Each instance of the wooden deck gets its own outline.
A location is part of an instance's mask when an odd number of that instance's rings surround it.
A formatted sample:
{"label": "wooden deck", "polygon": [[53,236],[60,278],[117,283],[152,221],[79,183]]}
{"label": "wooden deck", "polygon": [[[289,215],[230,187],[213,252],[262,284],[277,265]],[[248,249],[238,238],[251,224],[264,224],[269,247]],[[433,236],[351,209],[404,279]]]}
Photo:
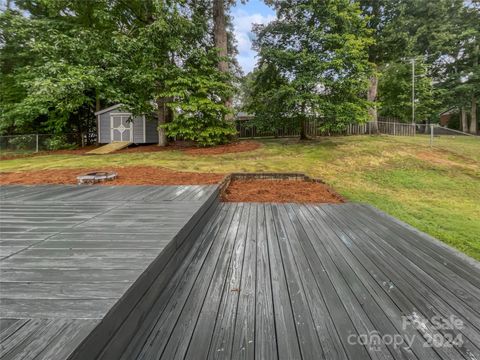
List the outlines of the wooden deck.
{"label": "wooden deck", "polygon": [[[356,204],[328,205],[282,205],[229,203],[221,205],[202,233],[184,262],[153,306],[149,316],[123,353],[123,359],[360,359],[480,359],[480,269],[478,263],[461,255],[423,234],[367,206]],[[383,340],[379,343],[362,341],[359,335],[378,335]],[[451,329],[440,327],[439,319],[455,320]],[[460,340],[451,347],[446,339]],[[430,338],[435,346],[424,346]],[[397,346],[389,341],[397,338]]]}
{"label": "wooden deck", "polygon": [[1,223],[0,358],[5,359],[307,359],[480,359],[480,264],[370,206],[359,204],[324,205],[217,203],[217,187],[81,186],[2,187]]}
{"label": "wooden deck", "polygon": [[[156,298],[167,280],[159,281],[157,274],[175,271],[176,267],[172,262],[187,237],[216,198],[217,186],[47,186],[7,186],[1,188],[0,224],[1,228],[0,247],[0,359],[65,359],[70,355],[86,359],[102,350],[105,342],[114,333],[129,334],[128,329],[136,330],[129,320],[130,316],[141,316],[152,300]],[[83,341],[84,343],[76,355],[74,351]]]}

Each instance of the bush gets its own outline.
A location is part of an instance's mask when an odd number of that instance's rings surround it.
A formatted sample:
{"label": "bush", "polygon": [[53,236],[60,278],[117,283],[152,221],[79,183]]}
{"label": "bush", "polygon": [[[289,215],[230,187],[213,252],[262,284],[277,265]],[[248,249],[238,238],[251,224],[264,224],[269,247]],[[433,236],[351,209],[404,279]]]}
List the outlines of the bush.
{"label": "bush", "polygon": [[190,116],[186,115],[180,115],[172,122],[165,125],[165,128],[168,136],[178,138],[184,140],[192,140],[202,146],[210,146],[228,143],[236,134],[236,130],[233,122],[229,122],[221,119],[222,118],[206,117],[205,116],[199,117]]}
{"label": "bush", "polygon": [[76,148],[76,144],[69,143],[65,135],[53,135],[45,140],[44,143],[45,150],[53,151],[57,150],[66,149],[72,149]]}

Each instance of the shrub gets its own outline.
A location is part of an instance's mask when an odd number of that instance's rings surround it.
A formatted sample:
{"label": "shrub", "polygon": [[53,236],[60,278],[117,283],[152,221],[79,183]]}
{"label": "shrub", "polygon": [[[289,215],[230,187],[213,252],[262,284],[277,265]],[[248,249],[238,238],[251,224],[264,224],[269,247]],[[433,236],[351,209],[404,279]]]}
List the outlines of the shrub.
{"label": "shrub", "polygon": [[62,135],[58,134],[60,135],[54,135],[48,138],[44,141],[44,146],[45,150],[50,150],[52,151],[64,149],[72,149],[76,148],[76,144],[70,143],[68,141],[65,135]]}

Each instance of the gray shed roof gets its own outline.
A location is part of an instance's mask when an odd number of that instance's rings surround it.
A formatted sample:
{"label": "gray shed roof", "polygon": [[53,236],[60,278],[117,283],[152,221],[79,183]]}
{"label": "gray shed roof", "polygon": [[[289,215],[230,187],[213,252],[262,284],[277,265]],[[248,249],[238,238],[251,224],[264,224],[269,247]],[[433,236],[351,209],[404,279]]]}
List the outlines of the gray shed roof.
{"label": "gray shed roof", "polygon": [[96,116],[102,114],[116,109],[124,105],[122,104],[117,104],[112,106],[111,106],[107,108],[101,110],[97,112],[95,112],[95,114]]}

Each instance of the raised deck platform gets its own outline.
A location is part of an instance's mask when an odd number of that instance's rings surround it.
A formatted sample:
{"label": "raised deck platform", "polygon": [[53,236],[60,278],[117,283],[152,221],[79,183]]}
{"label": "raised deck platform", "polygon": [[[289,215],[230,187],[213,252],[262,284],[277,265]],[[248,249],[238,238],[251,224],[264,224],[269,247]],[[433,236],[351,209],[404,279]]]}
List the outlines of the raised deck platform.
{"label": "raised deck platform", "polygon": [[[223,204],[204,230],[193,251],[152,308],[151,315],[123,353],[122,359],[351,359],[480,359],[480,272],[478,264],[426,236],[367,206],[356,204],[326,205],[232,204]],[[444,329],[436,322],[440,319],[450,321],[455,318],[453,329]],[[460,343],[449,346],[448,339],[458,339]],[[395,346],[391,339],[400,340]]]}
{"label": "raised deck platform", "polygon": [[480,359],[480,264],[432,238],[369,206],[352,203],[332,205],[217,203],[217,187],[44,187],[3,187],[1,213],[3,261],[2,259],[0,357],[7,359],[171,359],[426,359]]}
{"label": "raised deck platform", "polygon": [[202,227],[211,212],[210,207],[214,206],[218,191],[217,186],[7,186],[1,188],[0,224],[1,228],[0,259],[0,359],[64,359],[70,356],[81,359],[92,359],[102,351],[105,344],[113,334],[132,336],[140,320],[163,288],[191,245],[187,240],[195,226]]}

